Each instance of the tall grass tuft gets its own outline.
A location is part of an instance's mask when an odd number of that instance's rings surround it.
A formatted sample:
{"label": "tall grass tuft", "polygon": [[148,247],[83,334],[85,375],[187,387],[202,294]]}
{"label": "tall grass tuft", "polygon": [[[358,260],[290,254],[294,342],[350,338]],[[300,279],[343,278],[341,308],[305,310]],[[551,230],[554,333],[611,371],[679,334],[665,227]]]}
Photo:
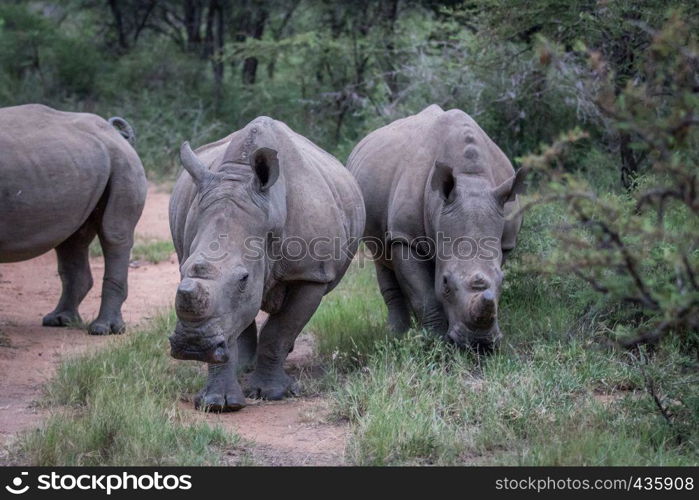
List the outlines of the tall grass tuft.
{"label": "tall grass tuft", "polygon": [[306,328],[315,334],[318,353],[323,359],[332,359],[334,367],[342,370],[360,366],[366,361],[368,355],[373,352],[380,341],[385,339],[390,335],[386,323],[386,309],[376,281],[373,263],[360,254],[353,263],[340,284],[326,297]]}

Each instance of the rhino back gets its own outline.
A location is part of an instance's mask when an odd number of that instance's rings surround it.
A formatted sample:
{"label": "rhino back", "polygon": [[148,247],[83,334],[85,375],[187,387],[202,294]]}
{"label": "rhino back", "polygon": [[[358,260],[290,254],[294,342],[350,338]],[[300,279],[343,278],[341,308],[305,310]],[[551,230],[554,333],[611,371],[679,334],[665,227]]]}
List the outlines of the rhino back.
{"label": "rhino back", "polygon": [[469,143],[473,143],[482,153],[484,168],[472,174],[485,177],[494,186],[510,177],[514,172],[509,160],[470,116],[459,110],[443,111],[438,105],[431,105],[419,113],[393,122],[369,134],[353,150],[348,161],[348,167],[358,181],[366,204],[367,218],[365,235],[383,239],[388,232],[391,236],[410,239],[428,234],[425,215],[429,213],[427,206],[431,203],[428,183],[435,161],[448,161],[453,164],[462,163],[464,150]]}
{"label": "rhino back", "polygon": [[127,144],[126,154],[143,170],[135,153],[121,136],[104,120],[97,116],[83,113],[65,113],[40,105],[25,105],[0,109],[0,150],[4,151],[0,159],[0,211],[4,215],[0,220],[0,261],[15,261],[30,258],[52,249],[80,228],[94,210],[104,192],[116,163],[115,156],[123,155],[120,148]]}
{"label": "rhino back", "polygon": [[365,234],[372,237],[383,238],[387,231],[400,229],[393,224],[396,213],[401,215],[400,231],[419,234],[422,230],[422,212],[424,187],[431,166],[430,158],[434,157],[434,145],[438,138],[433,137],[436,120],[445,113],[439,106],[432,105],[418,114],[397,120],[367,135],[354,149],[350,155],[347,166],[358,182],[365,202],[367,216]]}

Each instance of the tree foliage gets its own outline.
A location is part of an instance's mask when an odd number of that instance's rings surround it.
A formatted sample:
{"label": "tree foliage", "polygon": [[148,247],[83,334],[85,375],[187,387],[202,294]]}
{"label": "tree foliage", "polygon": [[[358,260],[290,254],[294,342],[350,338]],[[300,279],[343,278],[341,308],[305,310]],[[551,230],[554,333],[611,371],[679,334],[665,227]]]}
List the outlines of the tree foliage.
{"label": "tree foliage", "polygon": [[[605,80],[598,92],[598,105],[613,122],[614,128],[636,138],[630,146],[638,156],[646,158],[651,167],[631,192],[611,193],[596,189],[593,182],[564,170],[565,155],[571,144],[584,139],[588,134],[572,131],[537,155],[527,156],[522,163],[539,172],[545,181],[532,203],[556,201],[562,203],[568,214],[566,224],[559,229],[560,248],[540,270],[550,272],[575,274],[613,302],[625,304],[624,321],[617,324],[616,333],[622,333],[622,345],[655,344],[669,332],[678,333],[696,348],[699,323],[699,176],[697,148],[699,142],[699,46],[696,34],[682,18],[681,13],[675,13],[660,30],[650,32],[651,44],[638,61],[637,78],[626,81],[623,89],[617,93],[618,79],[605,59],[596,51],[589,52],[592,72]],[[629,324],[634,326],[632,335],[628,335]]]}

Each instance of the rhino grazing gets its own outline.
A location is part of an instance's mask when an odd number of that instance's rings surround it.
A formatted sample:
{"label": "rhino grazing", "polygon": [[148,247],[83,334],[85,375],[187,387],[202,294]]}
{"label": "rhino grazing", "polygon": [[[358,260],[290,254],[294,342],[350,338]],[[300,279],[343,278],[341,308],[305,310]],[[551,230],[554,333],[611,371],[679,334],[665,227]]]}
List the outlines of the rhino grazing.
{"label": "rhino grazing", "polygon": [[518,212],[517,193],[523,189],[525,172],[520,170],[516,173],[507,158],[470,116],[459,110],[443,111],[439,106],[431,105],[420,113],[394,122],[369,134],[352,150],[347,166],[359,183],[365,201],[367,214],[365,240],[374,257],[378,282],[388,310],[390,328],[398,332],[409,329],[411,312],[418,325],[437,332],[461,347],[469,346],[484,351],[492,349],[501,336],[497,321],[497,310],[503,275],[501,268],[504,255],[514,248],[522,220]]}
{"label": "rhino grazing", "polygon": [[[364,206],[359,188],[349,172],[333,157],[280,122],[266,117],[258,117],[242,129],[218,141],[192,151],[187,143],[183,144],[180,157],[185,170],[177,181],[170,202],[170,226],[180,265],[181,279],[175,302],[178,321],[170,339],[172,356],[177,359],[199,360],[209,364],[207,384],[195,399],[195,407],[220,411],[236,410],[245,406],[245,398],[237,377],[238,369],[254,364],[254,370],[247,379],[244,391],[251,397],[279,399],[295,390],[295,381],[283,370],[283,363],[293,346],[297,336],[318,307],[323,296],[335,287],[347,269],[357,249],[364,227]],[[255,319],[261,309],[270,315],[258,336]]]}
{"label": "rhino grazing", "polygon": [[56,308],[42,319],[45,326],[62,326],[81,321],[77,308],[93,284],[89,263],[89,245],[97,234],[104,254],[105,266],[100,310],[97,318],[87,327],[90,334],[122,333],[125,327],[120,309],[127,295],[127,276],[134,229],[144,206],[147,187],[144,169],[138,156],[130,144],[133,140],[133,129],[122,118],[113,118],[107,121],[93,114],[61,112],[42,105],[32,104],[0,109],[0,262],[14,262],[30,259],[55,248],[63,291]]}

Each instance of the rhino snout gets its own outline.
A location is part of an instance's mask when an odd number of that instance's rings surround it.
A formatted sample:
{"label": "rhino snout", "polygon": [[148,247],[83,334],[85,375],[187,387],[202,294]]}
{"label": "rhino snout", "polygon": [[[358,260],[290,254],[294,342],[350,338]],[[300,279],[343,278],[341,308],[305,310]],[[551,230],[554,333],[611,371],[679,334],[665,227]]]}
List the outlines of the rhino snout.
{"label": "rhino snout", "polygon": [[185,278],[180,284],[177,291],[175,303],[177,315],[182,319],[189,320],[199,319],[207,316],[210,311],[211,301],[208,289],[198,280],[190,278]]}

